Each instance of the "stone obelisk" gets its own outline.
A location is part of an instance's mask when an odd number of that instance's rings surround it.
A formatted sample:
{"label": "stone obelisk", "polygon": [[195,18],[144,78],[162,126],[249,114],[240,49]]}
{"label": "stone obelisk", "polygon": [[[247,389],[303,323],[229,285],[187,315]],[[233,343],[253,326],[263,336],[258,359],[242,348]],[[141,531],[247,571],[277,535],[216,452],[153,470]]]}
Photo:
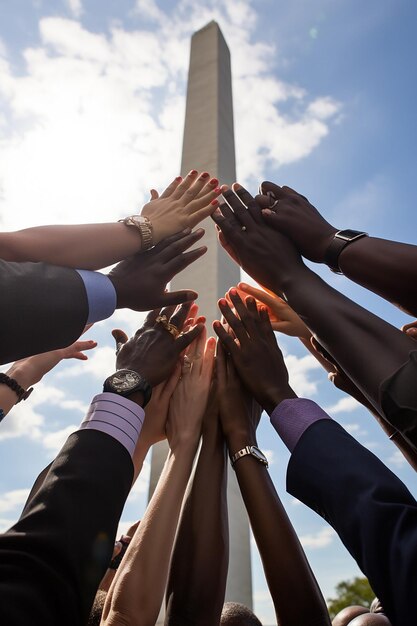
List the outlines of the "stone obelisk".
{"label": "stone obelisk", "polygon": [[[207,171],[225,184],[230,184],[236,180],[230,52],[218,25],[213,21],[192,35],[181,170],[183,177],[192,169]],[[191,265],[174,279],[171,286],[172,290],[191,288],[198,292],[199,312],[207,317],[207,327],[210,332],[212,322],[219,317],[217,301],[228,289],[240,280],[240,269],[233,263],[218,243],[214,224],[209,217],[202,225],[207,231],[200,245],[205,244],[209,249],[202,259]],[[230,537],[230,553],[229,572],[225,600],[239,602],[252,609],[252,590],[249,524],[235,475],[233,470],[229,471],[228,498]],[[154,490],[167,454],[167,446],[159,444],[153,450],[151,467],[150,496]]]}

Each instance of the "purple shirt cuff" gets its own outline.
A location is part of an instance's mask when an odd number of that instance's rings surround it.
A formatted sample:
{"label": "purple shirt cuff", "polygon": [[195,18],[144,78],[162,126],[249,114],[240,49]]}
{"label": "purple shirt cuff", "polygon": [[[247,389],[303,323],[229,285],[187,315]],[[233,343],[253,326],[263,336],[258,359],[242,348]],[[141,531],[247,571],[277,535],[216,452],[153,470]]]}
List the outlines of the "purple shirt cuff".
{"label": "purple shirt cuff", "polygon": [[96,322],[107,318],[111,316],[116,308],[117,298],[115,289],[110,279],[105,275],[98,272],[83,270],[77,270],[84,283],[87,295],[89,310],[88,318],[86,324],[92,324]]}
{"label": "purple shirt cuff", "polygon": [[105,433],[111,436],[122,444],[132,457],[142,428],[145,413],[142,407],[128,399],[109,392],[105,392],[94,397],[87,414],[84,420],[80,426],[80,429],[94,429]]}
{"label": "purple shirt cuff", "polygon": [[298,398],[284,399],[273,411],[270,418],[273,426],[284,443],[290,451],[292,453],[299,440],[306,429],[312,424],[317,421],[325,419],[332,419],[313,401],[308,399]]}

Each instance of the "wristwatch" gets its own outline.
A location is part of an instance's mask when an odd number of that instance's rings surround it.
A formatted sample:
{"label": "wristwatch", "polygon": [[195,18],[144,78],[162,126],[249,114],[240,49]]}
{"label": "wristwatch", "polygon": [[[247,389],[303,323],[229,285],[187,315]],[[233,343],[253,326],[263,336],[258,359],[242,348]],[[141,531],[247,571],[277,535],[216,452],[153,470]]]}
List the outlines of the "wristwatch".
{"label": "wristwatch", "polygon": [[128,397],[136,392],[141,392],[144,398],[143,407],[144,408],[151,398],[152,392],[152,387],[142,376],[133,370],[126,369],[122,369],[117,371],[106,379],[103,385],[103,391],[114,393],[120,396],[129,398]]}
{"label": "wristwatch", "polygon": [[237,452],[230,458],[232,467],[234,467],[235,463],[241,458],[247,455],[249,455],[253,457],[259,462],[267,468],[268,468],[268,462],[266,457],[258,447],[253,445],[248,445],[242,449]]}
{"label": "wristwatch", "polygon": [[367,232],[346,229],[336,232],[332,241],[325,252],[324,261],[334,273],[343,274],[342,270],[340,269],[338,261],[340,254],[345,247],[351,243],[363,237],[368,236]]}
{"label": "wristwatch", "polygon": [[142,251],[150,249],[153,245],[153,229],[152,224],[148,218],[144,216],[138,215],[132,215],[117,221],[123,223],[127,226],[131,226],[138,229],[141,237],[142,243]]}

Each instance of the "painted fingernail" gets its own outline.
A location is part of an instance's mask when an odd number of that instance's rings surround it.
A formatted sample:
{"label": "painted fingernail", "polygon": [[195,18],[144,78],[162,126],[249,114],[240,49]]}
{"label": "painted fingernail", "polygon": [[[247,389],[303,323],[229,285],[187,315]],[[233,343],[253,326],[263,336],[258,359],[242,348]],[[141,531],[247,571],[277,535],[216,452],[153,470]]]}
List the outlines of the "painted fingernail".
{"label": "painted fingernail", "polygon": [[215,200],[212,200],[210,204],[214,206],[217,206],[219,204],[217,199],[213,199]]}
{"label": "painted fingernail", "polygon": [[190,171],[188,175],[189,176],[193,176],[197,174],[198,173],[196,169],[195,171],[194,169]]}
{"label": "painted fingernail", "polygon": [[182,176],[177,176],[175,179],[176,182],[181,182],[182,180]]}
{"label": "painted fingernail", "polygon": [[222,306],[227,306],[227,302],[225,298],[221,298],[219,301],[219,304]]}
{"label": "painted fingernail", "polygon": [[231,288],[233,289],[230,289],[230,294],[234,296],[238,295],[237,294],[237,290],[235,288]]}
{"label": "painted fingernail", "polygon": [[220,187],[217,187],[214,189],[214,193],[219,193],[221,192],[221,188]]}
{"label": "painted fingernail", "polygon": [[204,179],[208,178],[210,174],[207,172],[203,172],[200,177]]}
{"label": "painted fingernail", "polygon": [[233,185],[233,189],[235,190],[239,190],[243,188],[242,187],[239,183],[235,182]]}
{"label": "painted fingernail", "polygon": [[212,178],[209,182],[209,184],[214,185],[218,185],[219,182],[217,178]]}

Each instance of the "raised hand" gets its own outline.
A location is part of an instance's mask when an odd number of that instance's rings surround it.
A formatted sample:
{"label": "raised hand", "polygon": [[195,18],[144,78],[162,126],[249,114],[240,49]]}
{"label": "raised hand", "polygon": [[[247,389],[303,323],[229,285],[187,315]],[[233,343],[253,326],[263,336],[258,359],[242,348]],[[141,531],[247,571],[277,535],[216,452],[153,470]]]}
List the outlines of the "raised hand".
{"label": "raised hand", "polygon": [[233,259],[251,276],[258,282],[275,293],[282,293],[285,289],[286,283],[306,269],[297,250],[288,238],[268,226],[262,216],[261,207],[243,187],[235,183],[232,190],[228,189],[223,192],[223,196],[226,201],[213,213],[212,217],[221,232],[219,239],[221,244]]}
{"label": "raised hand", "polygon": [[121,262],[112,269],[108,275],[115,288],[117,296],[117,308],[128,308],[139,311],[145,311],[163,306],[167,306],[193,300],[197,297],[196,291],[188,290],[183,290],[175,292],[167,292],[166,287],[168,283],[174,276],[203,255],[207,250],[206,245],[189,252],[185,252],[204,235],[204,228],[193,232],[187,229],[162,241],[152,249],[135,255]]}
{"label": "raised hand", "polygon": [[[264,305],[267,309],[273,330],[292,336],[309,340],[312,334],[299,316],[295,312],[284,300],[269,290],[258,289],[250,285],[242,282],[238,284],[237,290],[239,295],[243,300],[249,295],[255,298],[258,307]],[[229,301],[229,295],[225,297]]]}
{"label": "raised hand", "polygon": [[265,181],[260,186],[260,195],[256,196],[256,200],[263,209],[262,213],[265,220],[272,227],[289,237],[303,256],[315,262],[324,262],[324,257],[326,250],[338,229],[329,224],[305,196],[286,186],[281,187],[273,183]]}
{"label": "raised hand", "polygon": [[248,297],[245,304],[239,296],[236,289],[230,289],[229,295],[237,315],[235,315],[225,299],[219,300],[219,308],[236,339],[229,333],[219,321],[214,322],[213,327],[225,350],[231,357],[234,365],[243,383],[262,407],[270,413],[285,398],[296,397],[288,382],[288,373],[282,355],[275,338],[266,308],[262,306],[259,312],[254,298]]}
{"label": "raised hand", "polygon": [[154,244],[186,228],[192,228],[212,213],[218,205],[216,198],[221,192],[218,179],[210,177],[208,173],[204,172],[199,176],[197,170],[191,170],[187,176],[183,179],[179,176],[170,184],[160,196],[155,190],[151,190],[151,200],[143,208],[141,214],[149,219],[152,224]]}
{"label": "raised hand", "polygon": [[116,369],[131,369],[141,374],[150,385],[154,387],[169,377],[172,373],[182,353],[202,331],[204,327],[201,323],[182,334],[182,330],[192,303],[181,304],[178,308],[169,307],[161,311],[155,310],[149,313],[142,327],[128,341],[124,332],[117,329],[112,333],[119,348],[116,361]]}
{"label": "raised hand", "polygon": [[213,373],[216,340],[211,336],[207,341],[205,328],[200,334],[190,345],[183,359],[182,372],[181,378],[173,393],[170,403],[167,424],[167,436],[171,450],[186,444],[196,445],[200,437],[202,422],[206,407]]}

